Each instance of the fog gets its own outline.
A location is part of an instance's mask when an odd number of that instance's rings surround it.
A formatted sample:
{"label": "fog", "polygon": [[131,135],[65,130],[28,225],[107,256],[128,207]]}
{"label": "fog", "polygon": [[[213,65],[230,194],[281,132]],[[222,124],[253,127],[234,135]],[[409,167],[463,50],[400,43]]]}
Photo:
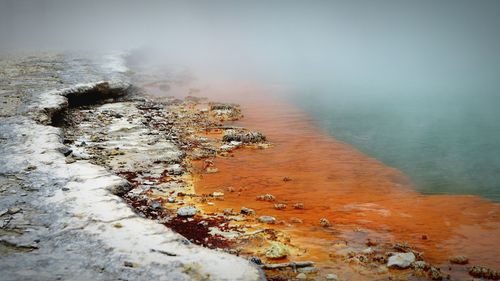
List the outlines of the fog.
{"label": "fog", "polygon": [[500,114],[497,109],[500,100],[500,0],[436,0],[276,1],[90,1],[0,0],[0,52],[41,51],[85,51],[108,52],[125,49],[146,65],[152,63],[168,66],[182,66],[200,80],[222,79],[244,81],[264,85],[280,85],[287,98],[308,111],[326,131],[390,165],[398,167],[407,173],[428,193],[437,188],[442,192],[479,193],[492,198],[500,198]]}
{"label": "fog", "polygon": [[90,1],[0,0],[0,49],[5,50],[132,50],[145,47],[158,59],[186,65],[198,70],[228,76],[238,76],[291,83],[307,87],[324,87],[326,83],[339,87],[356,88],[356,92],[401,92],[413,94],[429,88],[451,91],[464,88],[456,82],[467,80],[467,87],[487,88],[496,85],[500,68],[500,2],[494,0],[466,1],[457,0],[443,1],[172,1]]}

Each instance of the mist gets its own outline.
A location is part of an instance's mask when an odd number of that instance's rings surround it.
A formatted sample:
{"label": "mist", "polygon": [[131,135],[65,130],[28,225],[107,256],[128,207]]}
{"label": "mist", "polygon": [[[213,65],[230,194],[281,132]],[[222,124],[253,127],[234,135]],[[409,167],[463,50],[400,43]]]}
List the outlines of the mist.
{"label": "mist", "polygon": [[268,86],[279,85],[284,97],[307,110],[326,131],[384,162],[406,172],[427,192],[477,193],[500,199],[499,177],[500,141],[500,116],[496,113],[500,100],[500,2],[495,0],[393,1],[174,1],[32,1],[0,0],[0,52],[75,51],[100,52],[128,51],[144,65],[180,66],[202,80],[236,80]]}

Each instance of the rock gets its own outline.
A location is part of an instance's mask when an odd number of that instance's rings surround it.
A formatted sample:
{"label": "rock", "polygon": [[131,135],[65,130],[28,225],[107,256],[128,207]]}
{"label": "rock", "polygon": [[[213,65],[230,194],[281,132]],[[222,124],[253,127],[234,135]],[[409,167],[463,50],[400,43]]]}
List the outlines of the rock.
{"label": "rock", "polygon": [[218,172],[218,168],[214,167],[208,167],[205,169],[206,173],[216,173]]}
{"label": "rock", "polygon": [[439,268],[432,266],[431,268],[430,266],[429,274],[428,272],[430,278],[433,280],[442,280],[443,278],[442,274]]}
{"label": "rock", "polygon": [[307,279],[307,275],[304,273],[299,273],[296,277],[296,279],[301,280],[305,280]]}
{"label": "rock", "polygon": [[155,210],[161,210],[162,208],[162,206],[160,202],[156,201],[152,201],[149,205],[150,209]]}
{"label": "rock", "polygon": [[321,218],[319,223],[321,223],[319,224],[323,227],[330,227],[331,225],[331,224],[328,219],[324,218]]}
{"label": "rock", "polygon": [[473,266],[473,267],[469,269],[469,274],[474,277],[490,279],[496,280],[500,279],[500,271],[492,270],[492,269],[481,266]]}
{"label": "rock", "polygon": [[223,212],[224,215],[233,215],[234,213],[232,208],[226,208],[228,209],[224,209]]}
{"label": "rock", "polygon": [[58,148],[57,151],[61,153],[65,156],[69,156],[72,152],[72,149],[66,146],[62,146]]}
{"label": "rock", "polygon": [[414,269],[423,271],[428,270],[430,266],[424,261],[416,261],[413,263],[413,267]]}
{"label": "rock", "polygon": [[453,264],[457,264],[464,265],[468,263],[469,262],[468,257],[467,257],[463,255],[459,255],[457,256],[453,256],[449,258],[449,261]]}
{"label": "rock", "polygon": [[124,261],[124,266],[127,267],[134,267],[134,264],[133,263],[128,261]]}
{"label": "rock", "polygon": [[263,264],[260,258],[256,257],[251,257],[250,260],[251,262],[257,265],[261,265]]}
{"label": "rock", "polygon": [[299,224],[303,223],[303,222],[300,218],[292,217],[290,219],[291,224],[292,223]]}
{"label": "rock", "polygon": [[90,155],[84,151],[79,149],[78,150],[74,149],[72,153],[73,153],[73,157],[78,160],[87,160],[91,158],[91,155]]}
{"label": "rock", "polygon": [[70,164],[74,163],[77,161],[72,157],[66,157],[65,162],[65,163]]}
{"label": "rock", "polygon": [[264,223],[272,224],[276,223],[276,219],[274,217],[270,216],[262,216],[258,218],[259,222]]}
{"label": "rock", "polygon": [[112,193],[115,195],[121,196],[124,195],[133,189],[133,185],[129,183],[130,182],[124,180],[118,184],[114,185],[110,188],[111,193]]}
{"label": "rock", "polygon": [[261,201],[266,201],[271,202],[275,201],[275,196],[274,196],[270,194],[263,194],[265,195],[260,195],[256,197],[256,200]]}
{"label": "rock", "polygon": [[274,205],[275,209],[280,210],[282,210],[286,208],[286,204],[280,203]]}
{"label": "rock", "polygon": [[256,214],[255,210],[254,210],[250,208],[242,207],[240,211],[241,214],[246,215],[254,215]]}
{"label": "rock", "polygon": [[196,215],[197,211],[197,209],[195,207],[191,206],[184,206],[186,207],[182,207],[177,210],[177,215],[180,216],[192,216]]}
{"label": "rock", "polygon": [[222,192],[213,192],[212,195],[212,197],[224,197],[224,193]]}
{"label": "rock", "polygon": [[175,198],[173,197],[168,197],[167,200],[168,203],[174,203],[175,202]]}
{"label": "rock", "polygon": [[289,252],[286,246],[280,243],[273,243],[271,247],[265,252],[265,256],[270,259],[278,259],[285,258],[288,254]]}
{"label": "rock", "polygon": [[329,273],[331,274],[327,274],[325,278],[328,281],[337,281],[338,279],[337,275],[335,274]]}
{"label": "rock", "polygon": [[288,177],[284,177],[282,180],[285,182],[291,181],[292,179]]}
{"label": "rock", "polygon": [[416,258],[414,254],[411,252],[407,253],[396,253],[393,255],[389,257],[387,265],[388,267],[395,268],[404,269],[410,267],[410,265],[414,262]]}
{"label": "rock", "polygon": [[314,273],[318,272],[318,268],[317,268],[313,266],[306,266],[308,267],[298,268],[297,270],[298,272],[305,273]]}
{"label": "rock", "polygon": [[295,203],[293,206],[294,209],[304,209],[304,204],[300,202],[299,203]]}
{"label": "rock", "polygon": [[24,169],[27,171],[32,171],[37,169],[37,166],[35,165],[29,165]]}
{"label": "rock", "polygon": [[262,133],[258,132],[239,132],[235,130],[228,130],[224,132],[223,140],[224,142],[228,142],[235,141],[245,143],[257,143],[261,142],[266,141],[266,138]]}

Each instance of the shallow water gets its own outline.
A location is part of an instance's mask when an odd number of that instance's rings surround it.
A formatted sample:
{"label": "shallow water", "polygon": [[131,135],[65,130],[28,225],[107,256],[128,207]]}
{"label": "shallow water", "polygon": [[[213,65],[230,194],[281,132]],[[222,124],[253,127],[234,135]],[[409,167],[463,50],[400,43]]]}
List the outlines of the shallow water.
{"label": "shallow water", "polygon": [[314,117],[316,125],[337,139],[350,144],[365,153],[381,161],[385,164],[399,169],[409,176],[417,190],[429,194],[476,194],[496,201],[500,201],[500,112],[498,108],[500,98],[493,96],[470,97],[452,96],[409,98],[394,98],[382,97],[379,101],[356,99],[347,95],[340,97],[333,95],[310,95],[306,97],[298,95],[293,101]]}

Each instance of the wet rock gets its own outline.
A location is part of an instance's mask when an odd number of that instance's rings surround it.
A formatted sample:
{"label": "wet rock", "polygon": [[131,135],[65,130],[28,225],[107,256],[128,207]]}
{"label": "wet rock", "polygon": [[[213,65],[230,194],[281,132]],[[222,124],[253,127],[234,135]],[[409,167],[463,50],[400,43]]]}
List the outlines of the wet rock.
{"label": "wet rock", "polygon": [[223,141],[226,142],[230,142],[235,141],[245,143],[257,143],[266,141],[266,138],[262,133],[258,132],[240,132],[236,130],[226,130],[223,137]]}
{"label": "wet rock", "polygon": [[431,267],[424,261],[415,261],[413,264],[413,268],[416,270],[425,271],[429,269]]}
{"label": "wet rock", "polygon": [[186,207],[182,207],[177,210],[177,215],[180,216],[192,216],[196,215],[197,211],[197,209],[195,207],[191,206],[184,206]]}
{"label": "wet rock", "polygon": [[474,277],[496,280],[500,279],[500,271],[493,270],[489,268],[481,266],[474,266],[469,269],[469,274]]}
{"label": "wet rock", "polygon": [[270,259],[278,259],[285,258],[289,253],[288,248],[284,245],[280,243],[273,243],[271,247],[267,249],[266,253],[265,251],[265,256]]}
{"label": "wet rock", "polygon": [[291,181],[292,179],[288,177],[284,177],[282,180],[285,182]]}
{"label": "wet rock", "polygon": [[338,281],[338,278],[336,274],[335,274],[329,273],[331,274],[327,274],[325,278],[328,281]]}
{"label": "wet rock", "polygon": [[280,203],[277,204],[276,205],[275,203],[274,208],[278,210],[282,210],[286,208],[286,204]]}
{"label": "wet rock", "polygon": [[453,256],[449,258],[449,261],[454,264],[458,264],[463,265],[467,264],[469,262],[468,257],[467,257],[463,255],[456,255],[458,256]]}
{"label": "wet rock", "polygon": [[218,168],[214,167],[208,167],[205,169],[206,173],[216,173],[218,172]]}
{"label": "wet rock", "polygon": [[300,202],[299,203],[295,203],[293,206],[294,209],[304,209],[304,204]]}
{"label": "wet rock", "polygon": [[429,274],[428,272],[430,278],[433,280],[441,280],[443,279],[443,275],[440,270],[440,269],[433,266],[431,268],[430,266]]}
{"label": "wet rock", "polygon": [[175,198],[173,197],[168,197],[167,200],[168,203],[175,203]]}
{"label": "wet rock", "polygon": [[389,257],[387,265],[388,267],[395,268],[404,269],[410,267],[410,265],[414,262],[416,258],[414,254],[411,252],[407,253],[396,253]]}
{"label": "wet rock", "polygon": [[216,117],[227,120],[237,120],[242,117],[241,112],[241,111],[238,105],[234,104],[222,103],[210,103],[210,110],[212,114]]}
{"label": "wet rock", "polygon": [[275,201],[275,196],[274,196],[270,194],[263,194],[265,195],[260,195],[256,197],[256,200],[261,201],[266,201],[271,202]]}
{"label": "wet rock", "polygon": [[319,224],[323,227],[330,227],[331,225],[331,224],[328,219],[324,218],[321,218]]}
{"label": "wet rock", "polygon": [[254,210],[250,208],[244,207],[242,207],[240,211],[241,214],[246,215],[254,215],[256,214],[255,210]]}
{"label": "wet rock", "polygon": [[259,222],[264,223],[272,224],[276,223],[276,219],[274,217],[270,216],[260,216],[258,219]]}

